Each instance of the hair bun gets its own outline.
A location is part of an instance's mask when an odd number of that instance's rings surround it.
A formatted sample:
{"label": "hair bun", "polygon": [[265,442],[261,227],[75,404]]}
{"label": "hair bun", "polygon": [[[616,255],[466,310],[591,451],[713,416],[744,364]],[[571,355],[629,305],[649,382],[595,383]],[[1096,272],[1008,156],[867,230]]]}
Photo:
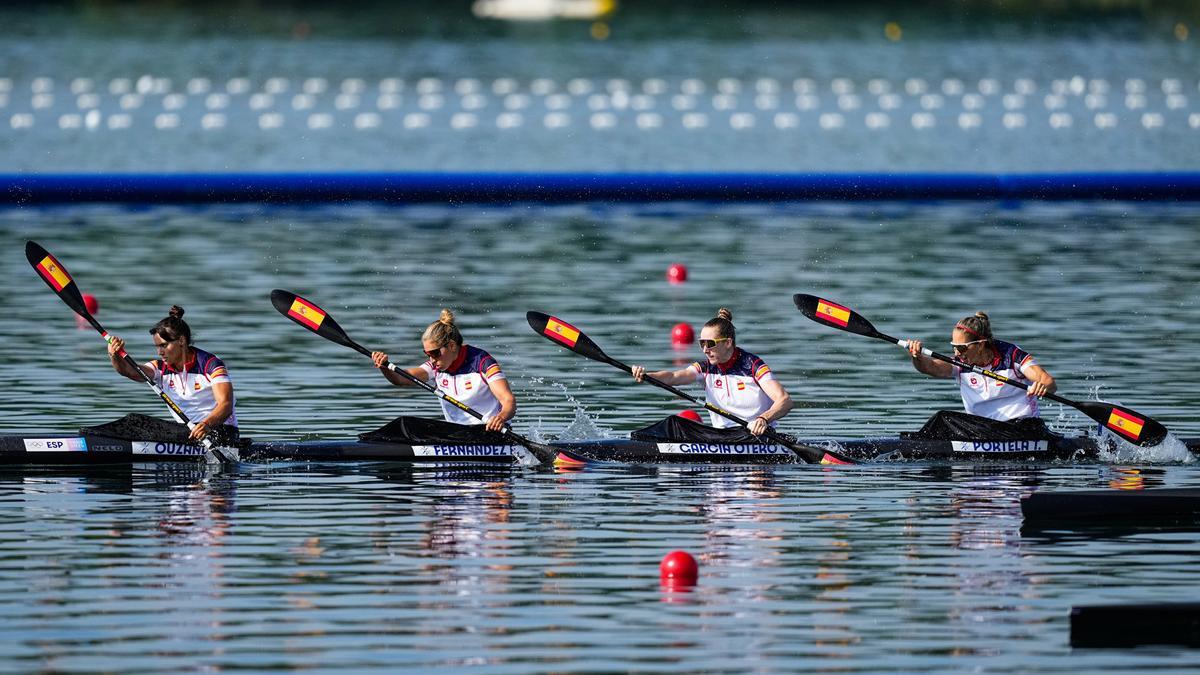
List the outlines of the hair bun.
{"label": "hair bun", "polygon": [[439,322],[450,326],[455,326],[455,316],[451,310],[445,308],[440,311]]}
{"label": "hair bun", "polygon": [[181,307],[177,305],[173,305],[168,312],[168,316],[179,319],[183,317],[185,310]]}
{"label": "hair bun", "polygon": [[731,311],[727,308],[723,308],[718,309],[715,318],[722,319],[728,321],[732,323],[733,319],[733,315]]}
{"label": "hair bun", "polygon": [[980,318],[986,321],[990,321],[988,314],[982,311],[976,311],[975,316]]}

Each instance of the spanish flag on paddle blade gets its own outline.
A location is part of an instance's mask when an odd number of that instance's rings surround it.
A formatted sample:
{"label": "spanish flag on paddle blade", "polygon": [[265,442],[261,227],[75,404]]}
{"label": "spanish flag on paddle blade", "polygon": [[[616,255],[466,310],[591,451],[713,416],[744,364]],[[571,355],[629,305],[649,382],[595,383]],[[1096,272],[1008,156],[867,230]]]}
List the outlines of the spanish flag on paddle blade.
{"label": "spanish flag on paddle blade", "polygon": [[71,278],[55,258],[51,255],[48,255],[36,265],[37,270],[56,292],[61,292],[67,285],[71,283]]}
{"label": "spanish flag on paddle blade", "polygon": [[550,317],[543,332],[548,337],[563,344],[568,347],[574,348],[580,335],[580,331],[571,325],[556,318]]}
{"label": "spanish flag on paddle blade", "polygon": [[817,317],[825,321],[843,328],[847,327],[851,314],[851,310],[842,306],[819,298],[816,310]]}
{"label": "spanish flag on paddle blade", "polygon": [[1137,441],[1141,435],[1145,422],[1143,419],[1137,417],[1113,408],[1106,424],[1107,427],[1117,432],[1133,441]]}
{"label": "spanish flag on paddle blade", "polygon": [[326,316],[325,313],[315,306],[297,297],[292,304],[287,314],[291,318],[311,329],[315,331],[319,329]]}

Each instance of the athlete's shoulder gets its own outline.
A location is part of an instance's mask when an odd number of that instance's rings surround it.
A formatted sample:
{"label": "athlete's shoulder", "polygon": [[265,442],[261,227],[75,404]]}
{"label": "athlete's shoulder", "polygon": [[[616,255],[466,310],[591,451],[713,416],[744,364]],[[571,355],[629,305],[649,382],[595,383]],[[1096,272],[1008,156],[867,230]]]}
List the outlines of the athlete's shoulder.
{"label": "athlete's shoulder", "polygon": [[485,350],[471,345],[466,345],[464,348],[466,351],[461,367],[456,371],[461,374],[473,372],[479,372],[486,375],[493,374],[499,371],[499,365],[495,358]]}
{"label": "athlete's shoulder", "polygon": [[196,365],[199,372],[211,377],[227,376],[228,372],[225,364],[221,358],[210,352],[195,347]]}
{"label": "athlete's shoulder", "polygon": [[997,350],[1000,355],[1002,364],[1007,365],[1020,366],[1026,364],[1033,356],[1015,344],[1005,341],[995,340],[994,344]]}

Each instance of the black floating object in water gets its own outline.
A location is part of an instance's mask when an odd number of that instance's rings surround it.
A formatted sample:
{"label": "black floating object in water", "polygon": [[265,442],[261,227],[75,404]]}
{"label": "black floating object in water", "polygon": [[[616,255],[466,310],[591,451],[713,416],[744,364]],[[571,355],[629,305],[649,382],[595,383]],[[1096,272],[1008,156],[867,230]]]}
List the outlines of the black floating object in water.
{"label": "black floating object in water", "polygon": [[1076,648],[1127,648],[1148,645],[1176,645],[1200,648],[1200,602],[1180,602],[1072,607],[1070,618],[1070,645]]}
{"label": "black floating object in water", "polygon": [[1051,492],[1035,492],[1021,499],[1021,506],[1026,525],[1057,523],[1066,524],[1092,524],[1119,523],[1125,525],[1136,522],[1154,525],[1166,522],[1183,523],[1200,521],[1200,488],[1176,488],[1171,489],[1123,490],[1090,490]]}

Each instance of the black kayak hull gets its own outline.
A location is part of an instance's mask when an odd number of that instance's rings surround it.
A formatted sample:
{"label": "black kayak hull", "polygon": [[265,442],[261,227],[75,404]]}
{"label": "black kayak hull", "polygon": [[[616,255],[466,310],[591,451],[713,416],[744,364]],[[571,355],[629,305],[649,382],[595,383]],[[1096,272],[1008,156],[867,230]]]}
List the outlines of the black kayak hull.
{"label": "black kayak hull", "polygon": [[[858,461],[921,460],[967,461],[1087,461],[1096,459],[1100,449],[1096,439],[1087,436],[1046,441],[970,442],[956,443],[891,437],[834,441],[805,441],[808,445],[825,446]],[[512,445],[418,445],[350,440],[254,441],[244,440],[239,449],[242,462],[296,461],[389,461],[415,464],[457,462],[512,464]],[[195,462],[204,460],[204,449],[198,446],[152,441],[132,441],[93,435],[63,434],[0,435],[0,465],[93,465],[153,462]],[[796,459],[786,448],[770,444],[658,443],[625,439],[558,441],[550,444],[562,450],[562,463],[595,462],[615,462],[637,464],[796,464]],[[1184,440],[1192,454],[1200,455],[1200,439]]]}

